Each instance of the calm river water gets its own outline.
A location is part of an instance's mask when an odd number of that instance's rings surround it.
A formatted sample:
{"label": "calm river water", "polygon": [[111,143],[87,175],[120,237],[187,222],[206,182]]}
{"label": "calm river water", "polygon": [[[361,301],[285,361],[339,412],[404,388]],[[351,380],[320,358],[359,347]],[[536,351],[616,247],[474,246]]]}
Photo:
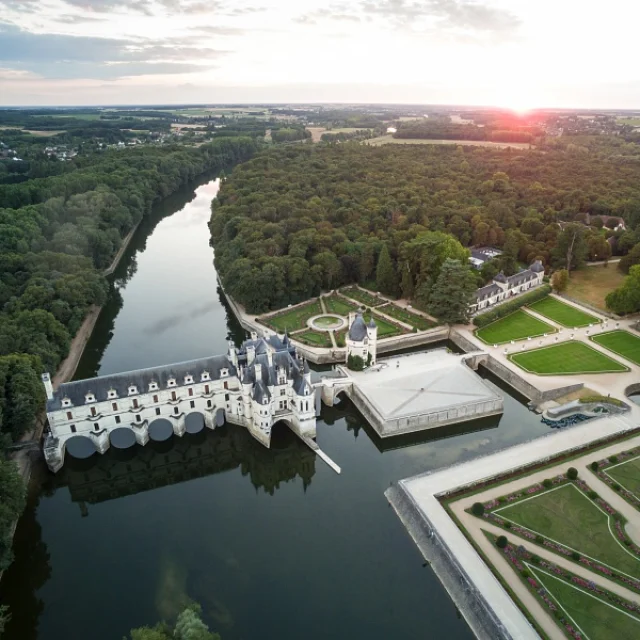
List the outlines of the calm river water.
{"label": "calm river water", "polygon": [[[505,392],[505,416],[423,437],[381,443],[348,402],[323,411],[317,427],[319,445],[343,468],[338,476],[284,428],[278,435],[273,450],[266,450],[236,426],[122,452],[114,451],[81,462],[68,457],[64,469],[55,476],[40,468],[35,476],[27,508],[16,533],[15,560],[0,586],[0,600],[11,606],[13,617],[6,631],[7,640],[121,640],[130,628],[173,617],[190,598],[201,603],[206,622],[226,640],[276,639],[396,640],[429,638],[470,639],[472,634],[383,496],[384,489],[400,478],[477,456],[542,434],[547,430],[521,401]],[[185,360],[225,351],[228,336],[239,342],[244,335],[218,292],[207,224],[218,181],[203,182],[165,201],[139,229],[116,273],[112,291],[77,374],[85,377]]]}

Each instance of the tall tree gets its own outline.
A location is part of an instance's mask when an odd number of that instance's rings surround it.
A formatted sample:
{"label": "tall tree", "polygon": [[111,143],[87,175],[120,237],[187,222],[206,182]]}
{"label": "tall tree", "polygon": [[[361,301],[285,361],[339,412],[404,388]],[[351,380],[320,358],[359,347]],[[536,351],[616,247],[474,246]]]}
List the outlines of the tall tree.
{"label": "tall tree", "polygon": [[397,295],[398,287],[398,278],[386,244],[384,244],[379,256],[376,274],[376,282],[378,290],[387,295],[393,296]]}
{"label": "tall tree", "polygon": [[566,269],[562,269],[553,273],[551,277],[551,284],[554,290],[559,293],[564,291],[567,287],[569,279],[569,274]]}
{"label": "tall tree", "polygon": [[457,260],[447,259],[443,265],[437,280],[432,288],[429,303],[429,311],[440,320],[447,324],[467,323],[469,319],[469,310],[476,288],[476,278],[467,264],[463,264]]}
{"label": "tall tree", "polygon": [[615,313],[624,314],[640,311],[640,264],[630,267],[629,274],[624,280],[622,285],[607,295],[605,300],[607,307]]}
{"label": "tall tree", "polygon": [[567,225],[557,237],[556,245],[552,253],[555,266],[564,267],[569,271],[578,268],[584,264],[588,251],[585,235],[585,228],[582,224],[572,223]]}

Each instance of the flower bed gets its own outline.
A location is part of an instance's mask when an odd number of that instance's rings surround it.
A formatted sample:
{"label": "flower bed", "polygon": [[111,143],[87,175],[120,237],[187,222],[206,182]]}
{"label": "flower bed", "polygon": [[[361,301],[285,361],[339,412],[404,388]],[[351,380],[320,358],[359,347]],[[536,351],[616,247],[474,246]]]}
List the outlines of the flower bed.
{"label": "flower bed", "polygon": [[483,503],[483,512],[481,516],[474,514],[471,508],[466,511],[484,519],[506,530],[537,545],[547,548],[551,551],[620,583],[640,593],[640,578],[631,577],[618,570],[608,567],[601,561],[587,557],[550,538],[511,521],[495,512],[503,507],[514,504],[540,493],[572,483],[585,497],[593,502],[613,520],[613,533],[628,551],[640,559],[640,548],[629,538],[624,528],[625,518],[608,503],[591,490],[585,481],[580,478],[572,481],[563,475],[558,475],[544,481],[525,488]]}
{"label": "flower bed", "polygon": [[[591,581],[587,580],[551,562],[534,555],[522,545],[516,546],[509,542],[504,548],[500,550],[515,569],[522,581],[533,595],[543,603],[570,638],[581,639],[582,635],[563,611],[556,606],[555,599],[549,595],[546,589],[535,576],[535,570],[538,568],[549,574],[574,586],[586,594],[592,595],[604,602],[635,615],[640,615],[640,605],[625,599]],[[486,536],[495,543],[498,537],[485,532]]]}
{"label": "flower bed", "polygon": [[588,466],[590,470],[628,502],[637,509],[640,510],[640,495],[621,484],[608,473],[608,470],[618,466],[624,462],[640,456],[640,446],[636,448],[620,453],[608,458],[603,459],[595,463],[596,468],[592,465]]}

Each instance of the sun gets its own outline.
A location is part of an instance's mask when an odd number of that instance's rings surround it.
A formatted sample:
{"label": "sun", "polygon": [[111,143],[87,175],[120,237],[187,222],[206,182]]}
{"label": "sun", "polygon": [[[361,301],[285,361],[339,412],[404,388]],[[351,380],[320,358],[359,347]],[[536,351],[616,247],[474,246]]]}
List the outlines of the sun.
{"label": "sun", "polygon": [[519,116],[523,116],[534,110],[538,105],[535,97],[530,90],[525,87],[521,88],[512,86],[513,87],[507,87],[497,96],[496,105],[512,111]]}

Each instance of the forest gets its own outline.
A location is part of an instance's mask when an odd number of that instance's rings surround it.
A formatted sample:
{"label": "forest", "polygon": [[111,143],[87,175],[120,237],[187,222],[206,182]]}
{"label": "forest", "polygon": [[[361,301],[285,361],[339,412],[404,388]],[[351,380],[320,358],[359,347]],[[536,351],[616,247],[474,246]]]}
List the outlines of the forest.
{"label": "forest", "polygon": [[[640,149],[613,138],[571,138],[571,143],[554,143],[541,150],[521,151],[439,145],[369,147],[355,143],[274,148],[233,169],[212,207],[210,227],[217,268],[229,293],[254,313],[279,308],[347,283],[356,282],[383,290],[377,278],[380,257],[388,252],[395,279],[385,278],[386,292],[411,297],[421,290],[425,301],[445,259],[464,259],[456,246],[431,269],[429,255],[442,237],[450,237],[463,249],[472,245],[492,245],[504,250],[502,259],[475,276],[479,287],[501,268],[508,274],[539,258],[550,268],[579,267],[587,258],[608,259],[612,249],[607,237],[614,236],[616,250],[623,255],[631,252],[626,268],[640,261],[640,251],[631,251],[640,239]],[[619,216],[626,221],[627,232],[606,229],[599,215]],[[583,224],[588,213],[592,225]]]}
{"label": "forest", "polygon": [[474,124],[457,124],[451,123],[449,117],[445,119],[431,117],[427,120],[417,120],[400,122],[393,136],[395,138],[420,139],[471,140],[484,140],[498,142],[532,142],[536,135],[540,135],[541,131],[529,127],[499,128],[495,124],[479,127]]}
{"label": "forest", "polygon": [[13,467],[3,460],[1,449],[17,441],[33,427],[36,416],[43,406],[44,396],[40,375],[44,371],[54,372],[67,353],[71,339],[81,324],[90,306],[104,304],[108,289],[102,270],[110,264],[126,236],[151,211],[152,206],[204,172],[218,171],[249,158],[257,150],[252,138],[225,138],[197,147],[170,147],[144,146],[80,156],[65,165],[69,169],[61,174],[31,179],[18,184],[0,185],[0,490],[3,496],[3,507],[0,511],[0,570],[7,566],[10,557],[9,528],[22,506],[21,480],[15,483]]}

